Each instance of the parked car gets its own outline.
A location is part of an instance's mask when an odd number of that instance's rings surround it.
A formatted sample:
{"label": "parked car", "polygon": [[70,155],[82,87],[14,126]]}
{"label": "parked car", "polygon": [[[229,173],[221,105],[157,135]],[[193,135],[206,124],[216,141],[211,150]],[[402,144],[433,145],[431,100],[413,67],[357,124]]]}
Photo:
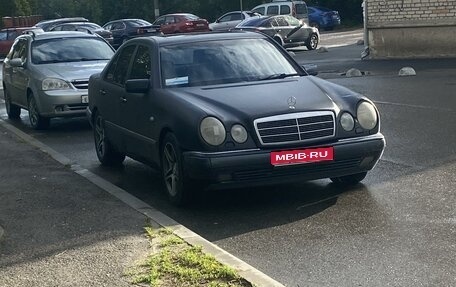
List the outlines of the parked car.
{"label": "parked car", "polygon": [[90,75],[101,71],[114,53],[114,49],[105,41],[98,36],[80,32],[45,32],[41,33],[31,33],[20,36],[16,39],[11,50],[3,62],[3,77],[4,97],[8,118],[15,119],[20,117],[21,109],[28,109],[30,124],[35,129],[43,129],[49,126],[50,118],[57,117],[63,117],[84,116],[88,103],[88,81]]}
{"label": "parked car", "polygon": [[0,30],[0,58],[2,58],[6,56],[10,50],[13,43],[16,38],[22,34],[27,31],[42,31],[42,29],[41,28],[33,27],[15,27],[13,28],[8,28]]}
{"label": "parked car", "polygon": [[113,39],[112,34],[111,32],[103,28],[99,25],[95,23],[87,22],[69,22],[71,23],[66,23],[57,25],[50,29],[50,31],[76,31],[85,32],[89,31],[91,33],[95,33],[99,35],[109,42],[111,44],[113,43]]}
{"label": "parked car", "polygon": [[256,31],[261,32],[269,36],[275,40],[285,48],[300,46],[305,46],[310,50],[316,49],[318,45],[320,37],[318,29],[303,24],[297,19],[291,16],[285,15],[281,15],[279,16],[262,16],[258,18],[250,18],[245,20],[235,27],[236,30]]}
{"label": "parked car", "polygon": [[274,0],[270,3],[262,4],[257,6],[252,9],[252,12],[258,13],[262,15],[289,15],[294,17],[309,25],[308,12],[306,2],[302,1],[278,0]]}
{"label": "parked car", "polygon": [[111,32],[113,37],[113,47],[117,48],[125,42],[130,39],[137,37],[156,35],[160,35],[160,27],[156,25],[153,25],[147,21],[140,19],[121,19],[117,20],[111,21],[101,26],[105,29]]}
{"label": "parked car", "polygon": [[70,18],[62,18],[47,20],[43,20],[35,24],[35,26],[41,28],[45,31],[49,31],[50,29],[56,25],[63,23],[78,22],[89,22],[89,20],[83,17],[74,17]]}
{"label": "parked car", "polygon": [[94,127],[94,138],[96,154],[103,165],[120,165],[127,156],[161,169],[168,197],[175,204],[183,204],[191,197],[195,187],[221,188],[273,184],[324,178],[330,178],[338,184],[357,184],[375,165],[384,151],[385,141],[380,131],[379,114],[373,102],[361,95],[348,89],[307,74],[305,69],[295,62],[289,53],[268,36],[260,33],[235,31],[230,33],[202,33],[179,36],[136,38],[121,47],[102,72],[91,76],[89,84],[89,101],[88,116]]}
{"label": "parked car", "polygon": [[209,24],[209,29],[213,31],[226,31],[232,29],[242,21],[248,18],[252,17],[256,17],[260,16],[260,14],[249,11],[235,11],[227,13],[226,13],[220,17],[214,22]]}
{"label": "parked car", "polygon": [[184,13],[179,13],[177,14],[170,14],[164,15],[156,19],[153,24],[159,26],[162,33],[166,34],[181,33],[196,32],[200,32],[209,31],[209,25],[208,21],[197,16],[192,14]]}
{"label": "parked car", "polygon": [[338,11],[331,10],[327,8],[315,6],[310,6],[312,7],[308,7],[309,15],[309,21],[310,25],[319,29],[324,28],[322,29],[330,30],[334,29],[335,26],[339,26],[341,23],[341,19],[339,15]]}

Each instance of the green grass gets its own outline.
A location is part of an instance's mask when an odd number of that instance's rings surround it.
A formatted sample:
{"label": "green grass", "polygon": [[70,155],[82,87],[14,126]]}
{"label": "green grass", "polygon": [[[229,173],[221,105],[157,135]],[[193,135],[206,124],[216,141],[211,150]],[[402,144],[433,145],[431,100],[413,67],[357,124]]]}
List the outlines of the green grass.
{"label": "green grass", "polygon": [[155,230],[149,226],[145,228],[146,235],[149,239],[153,252],[148,256],[147,260],[128,272],[132,279],[133,284],[146,285],[154,287],[188,287],[192,286],[213,287],[251,287],[252,285],[241,277],[231,268],[220,263],[212,256],[204,253],[200,246],[191,246],[183,240],[173,234],[170,230],[163,228]]}

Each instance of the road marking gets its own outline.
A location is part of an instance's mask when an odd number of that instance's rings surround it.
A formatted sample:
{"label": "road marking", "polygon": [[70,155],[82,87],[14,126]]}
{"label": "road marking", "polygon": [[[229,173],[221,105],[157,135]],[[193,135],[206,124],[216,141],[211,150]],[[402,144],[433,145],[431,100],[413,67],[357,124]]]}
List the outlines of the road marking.
{"label": "road marking", "polygon": [[197,234],[151,206],[145,202],[135,197],[121,188],[100,177],[88,170],[36,139],[8,123],[0,118],[0,124],[4,127],[29,144],[37,148],[46,153],[58,162],[65,166],[71,167],[71,170],[80,175],[134,209],[152,220],[159,225],[172,230],[174,234],[181,238],[193,246],[197,245],[202,246],[204,252],[213,256],[220,262],[236,270],[240,276],[256,286],[275,287],[285,287],[284,285],[275,280],[238,258]]}

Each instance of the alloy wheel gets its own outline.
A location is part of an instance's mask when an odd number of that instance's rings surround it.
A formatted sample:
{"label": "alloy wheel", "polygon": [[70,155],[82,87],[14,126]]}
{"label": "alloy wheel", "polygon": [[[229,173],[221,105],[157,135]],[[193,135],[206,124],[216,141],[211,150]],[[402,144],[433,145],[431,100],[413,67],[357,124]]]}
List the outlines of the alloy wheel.
{"label": "alloy wheel", "polygon": [[178,192],[178,185],[180,177],[179,174],[179,163],[177,159],[177,155],[173,145],[167,141],[163,150],[163,169],[164,179],[168,193],[172,196],[176,196]]}
{"label": "alloy wheel", "polygon": [[98,116],[97,115],[95,122],[95,140],[96,150],[99,155],[99,156],[103,157],[105,153],[105,134],[102,117]]}
{"label": "alloy wheel", "polygon": [[31,96],[29,100],[29,119],[32,126],[32,127],[36,127],[38,125],[39,117],[38,111],[37,107],[36,102],[33,96]]}

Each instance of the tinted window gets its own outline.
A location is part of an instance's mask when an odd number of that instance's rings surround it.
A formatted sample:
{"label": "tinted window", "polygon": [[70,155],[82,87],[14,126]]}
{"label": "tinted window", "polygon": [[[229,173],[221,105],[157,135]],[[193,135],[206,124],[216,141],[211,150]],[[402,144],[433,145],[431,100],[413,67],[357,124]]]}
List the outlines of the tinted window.
{"label": "tinted window", "polygon": [[307,11],[307,6],[304,4],[297,4],[295,5],[296,9],[296,13],[299,14],[305,14],[309,13]]}
{"label": "tinted window", "polygon": [[165,23],[165,17],[161,17],[157,19],[154,23],[156,25],[161,25]]}
{"label": "tinted window", "polygon": [[32,44],[32,62],[35,64],[40,64],[64,62],[93,61],[94,60],[109,60],[114,53],[111,47],[104,41],[98,38],[93,38],[73,37],[71,38],[60,38],[40,40],[34,41]]}
{"label": "tinted window", "polygon": [[278,26],[288,26],[288,22],[286,21],[284,17],[276,17],[276,19]]}
{"label": "tinted window", "polygon": [[279,13],[279,9],[278,5],[272,5],[274,6],[269,6],[267,9],[267,15],[278,15]]}
{"label": "tinted window", "polygon": [[166,16],[165,19],[165,24],[171,24],[175,23],[175,19],[174,16]]}
{"label": "tinted window", "polygon": [[233,21],[242,20],[244,17],[245,16],[240,13],[234,13],[232,14],[231,15],[231,21]]}
{"label": "tinted window", "polygon": [[110,29],[115,30],[121,30],[125,29],[125,26],[123,22],[117,22],[112,24],[112,28]]}
{"label": "tinted window", "polygon": [[231,20],[231,15],[233,14],[229,14],[227,15],[226,15],[219,19],[219,21],[220,23],[227,22]]}
{"label": "tinted window", "polygon": [[129,79],[146,79],[150,78],[151,72],[151,60],[149,50],[147,47],[143,46],[139,46],[135,57],[132,66]]}
{"label": "tinted window", "polygon": [[192,14],[188,14],[184,15],[184,17],[185,19],[193,21],[194,20],[201,19],[197,16]]}
{"label": "tinted window", "polygon": [[167,87],[190,86],[201,86],[213,84],[233,83],[249,81],[256,81],[271,75],[282,74],[293,74],[297,72],[292,65],[272,43],[265,39],[236,39],[232,40],[226,40],[173,45],[160,48],[160,57],[163,85]]}
{"label": "tinted window", "polygon": [[20,58],[22,62],[26,62],[25,61],[27,57],[27,41],[23,39],[20,39],[14,46],[12,52],[11,59],[18,58]]}
{"label": "tinted window", "polygon": [[143,26],[148,26],[152,25],[152,24],[144,20],[138,19],[134,19],[136,20],[132,20],[128,21],[129,25],[136,27]]}
{"label": "tinted window", "polygon": [[124,86],[126,79],[127,74],[130,61],[133,55],[134,49],[135,51],[135,46],[128,46],[123,49],[122,50],[118,58],[114,67],[110,67],[110,69],[113,68],[112,74],[110,74],[108,70],[107,79],[119,85]]}
{"label": "tinted window", "polygon": [[5,31],[1,31],[0,34],[0,41],[5,41],[7,38],[7,32]]}
{"label": "tinted window", "polygon": [[287,5],[281,5],[280,8],[280,14],[283,15],[289,15],[291,12],[290,7]]}

